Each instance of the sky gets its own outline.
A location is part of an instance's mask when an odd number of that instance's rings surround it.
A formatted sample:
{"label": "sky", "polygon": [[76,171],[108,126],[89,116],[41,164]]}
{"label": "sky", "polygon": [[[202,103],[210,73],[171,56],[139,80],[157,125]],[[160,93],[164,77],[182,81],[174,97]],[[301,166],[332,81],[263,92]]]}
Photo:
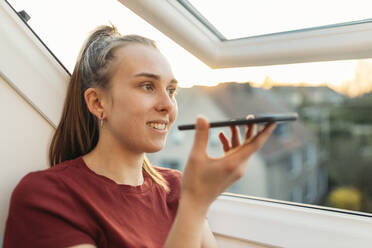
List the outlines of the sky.
{"label": "sky", "polygon": [[[217,1],[213,0],[188,0],[202,15],[226,37],[230,39],[293,30],[301,29],[367,19],[371,18],[370,1],[366,0],[341,1],[337,0],[314,0],[310,1],[298,0],[282,0],[278,1],[272,0],[262,0],[258,1],[242,0],[221,0]],[[245,28],[242,28],[242,23],[246,23]]]}
{"label": "sky", "polygon": [[[275,82],[296,84],[305,82],[314,85],[326,84],[336,86],[353,80],[358,60],[322,62],[283,65],[221,69],[211,69],[199,60],[128,9],[116,0],[66,0],[62,1],[26,0],[8,0],[17,11],[24,10],[32,17],[28,23],[66,67],[71,72],[74,66],[79,50],[90,31],[99,25],[113,23],[122,34],[138,34],[155,40],[161,52],[166,56],[181,87],[189,87],[195,84],[212,86],[222,82],[254,82],[256,86],[260,86],[268,76]],[[343,1],[323,1],[313,0],[310,5],[296,5],[303,10],[302,16],[308,15],[307,20],[317,20],[311,23],[304,18],[297,18],[305,22],[298,21],[295,27],[293,21],[282,19],[276,30],[273,29],[272,20],[277,20],[282,14],[276,12],[277,7],[268,9],[268,0],[259,0],[254,7],[248,6],[233,9],[229,12],[242,11],[239,18],[233,18],[228,22],[229,18],[220,18],[222,11],[227,8],[221,5],[228,1],[213,1],[214,8],[209,8],[212,0],[192,1],[196,7],[205,8],[202,12],[214,25],[219,27],[225,36],[234,38],[243,35],[265,32],[285,31],[285,27],[296,28],[302,28],[315,25],[321,25],[320,18],[313,18],[315,11],[324,8],[326,4],[338,4],[337,14],[332,15],[334,19],[325,19],[324,24],[354,20],[358,18],[364,19],[368,17],[367,8],[358,8],[362,11],[351,11],[352,5]],[[244,30],[250,33],[240,33],[234,21],[255,24]],[[271,3],[293,4],[301,1],[290,0],[274,1],[270,0]],[[354,7],[359,1],[361,5],[369,1],[353,0],[352,3]],[[236,3],[251,3],[254,1],[232,0]],[[209,13],[208,9],[215,10]]]}

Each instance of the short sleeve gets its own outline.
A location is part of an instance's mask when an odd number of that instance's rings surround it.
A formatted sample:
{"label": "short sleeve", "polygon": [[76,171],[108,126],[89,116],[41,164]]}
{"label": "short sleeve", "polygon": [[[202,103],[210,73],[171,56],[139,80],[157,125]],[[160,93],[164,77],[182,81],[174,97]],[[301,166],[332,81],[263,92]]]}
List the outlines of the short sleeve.
{"label": "short sleeve", "polygon": [[60,248],[81,244],[96,244],[89,234],[89,228],[81,225],[75,216],[79,216],[69,198],[63,183],[59,182],[57,178],[51,178],[45,175],[36,173],[31,173],[22,179],[13,192],[11,199],[9,211],[4,237],[3,248],[34,247],[43,248],[49,247]]}

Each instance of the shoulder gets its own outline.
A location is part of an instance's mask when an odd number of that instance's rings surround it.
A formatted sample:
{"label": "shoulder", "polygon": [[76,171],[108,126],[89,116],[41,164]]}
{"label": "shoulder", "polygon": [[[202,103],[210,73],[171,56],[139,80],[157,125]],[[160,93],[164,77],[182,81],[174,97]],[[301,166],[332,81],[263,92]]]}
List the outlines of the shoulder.
{"label": "shoulder", "polygon": [[170,202],[176,202],[177,204],[179,197],[180,199],[182,180],[182,172],[178,171],[178,170],[161,167],[157,166],[153,166],[163,177],[167,183],[170,190],[167,197],[167,201]]}
{"label": "shoulder", "polygon": [[43,170],[28,173],[22,178],[15,188],[12,194],[11,202],[16,203],[23,203],[30,204],[34,202],[38,202],[41,200],[48,200],[48,198],[58,198],[58,194],[65,191],[65,185],[62,179],[65,175],[64,171],[65,172],[70,165],[70,161],[67,161],[50,168]]}
{"label": "shoulder", "polygon": [[153,166],[164,178],[169,184],[178,183],[180,183],[182,179],[182,172],[181,172],[178,170],[167,168],[157,166]]}
{"label": "shoulder", "polygon": [[59,184],[61,184],[61,180],[69,170],[70,169],[72,169],[74,164],[75,160],[69,160],[56,165],[50,168],[42,170],[31,172],[25,175],[21,180],[17,186],[16,189],[21,188],[21,189],[30,187],[33,188],[41,186],[43,188],[49,186],[55,186]]}

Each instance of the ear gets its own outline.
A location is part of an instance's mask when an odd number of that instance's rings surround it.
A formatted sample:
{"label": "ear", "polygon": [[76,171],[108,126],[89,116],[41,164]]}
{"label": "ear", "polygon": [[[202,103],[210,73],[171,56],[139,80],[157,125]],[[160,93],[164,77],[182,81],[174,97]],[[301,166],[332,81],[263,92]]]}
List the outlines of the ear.
{"label": "ear", "polygon": [[103,116],[105,111],[104,107],[105,105],[104,100],[104,96],[103,91],[97,88],[88,88],[84,93],[84,98],[87,106],[90,112],[94,115],[99,119],[100,119],[103,113]]}

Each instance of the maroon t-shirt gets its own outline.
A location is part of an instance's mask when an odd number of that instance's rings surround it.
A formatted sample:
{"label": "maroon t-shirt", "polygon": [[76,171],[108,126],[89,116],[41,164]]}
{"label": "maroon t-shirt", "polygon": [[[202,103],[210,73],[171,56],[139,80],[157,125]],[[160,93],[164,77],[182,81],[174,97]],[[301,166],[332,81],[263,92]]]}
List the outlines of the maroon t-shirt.
{"label": "maroon t-shirt", "polygon": [[179,171],[157,167],[154,168],[161,173],[168,183],[171,190],[168,194],[143,171],[144,183],[138,186],[121,185],[106,177],[96,174],[86,166],[81,156],[73,160],[67,161],[46,170],[30,173],[24,177],[15,189],[12,195],[3,244],[3,248],[35,247],[40,248],[49,247],[58,248],[87,243],[92,244],[100,248],[108,247],[113,248],[118,247],[155,248],[163,246],[177,211],[181,184],[181,175]]}

